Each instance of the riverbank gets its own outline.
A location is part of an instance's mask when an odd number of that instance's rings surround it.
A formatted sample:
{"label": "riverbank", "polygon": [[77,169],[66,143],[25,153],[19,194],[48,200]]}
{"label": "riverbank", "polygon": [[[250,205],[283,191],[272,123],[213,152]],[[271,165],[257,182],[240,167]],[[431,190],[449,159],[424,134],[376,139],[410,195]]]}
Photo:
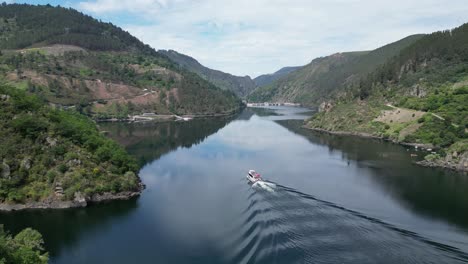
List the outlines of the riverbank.
{"label": "riverbank", "polygon": [[128,118],[114,118],[102,119],[97,118],[93,119],[97,122],[151,122],[182,121],[188,121],[192,119],[204,118],[219,117],[225,117],[234,115],[240,112],[240,111],[246,107],[241,107],[235,110],[221,113],[199,114],[188,114],[180,116],[175,114],[162,114],[146,113],[139,115],[128,116]]}
{"label": "riverbank", "polygon": [[392,139],[385,138],[381,136],[378,136],[367,133],[360,132],[340,131],[333,131],[317,128],[309,127],[303,124],[302,128],[322,133],[336,135],[355,136],[363,138],[382,140],[390,142],[396,144],[408,147],[412,147],[416,149],[427,150],[428,152],[426,157],[432,157],[430,158],[415,162],[417,164],[421,166],[437,168],[442,168],[465,173],[468,172],[468,152],[463,153],[454,155],[451,153],[447,154],[446,157],[441,157],[436,155],[430,156],[432,149],[432,145],[415,143],[400,142]]}
{"label": "riverbank", "polygon": [[128,200],[135,197],[139,196],[145,188],[144,184],[140,183],[137,191],[132,192],[126,191],[128,192],[112,193],[108,192],[100,194],[95,194],[90,197],[86,197],[79,192],[75,193],[73,200],[69,201],[63,201],[58,197],[56,196],[48,198],[43,201],[35,202],[31,202],[20,204],[0,203],[0,211],[15,211],[35,209],[62,209],[75,208],[86,207],[91,204],[95,203],[99,203],[111,201],[116,200]]}

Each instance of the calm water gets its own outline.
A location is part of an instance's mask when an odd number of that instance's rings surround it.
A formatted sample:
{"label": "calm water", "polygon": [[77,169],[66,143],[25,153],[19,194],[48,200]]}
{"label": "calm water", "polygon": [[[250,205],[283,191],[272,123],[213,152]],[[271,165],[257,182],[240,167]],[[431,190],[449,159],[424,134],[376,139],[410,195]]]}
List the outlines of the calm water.
{"label": "calm water", "polygon": [[[300,129],[305,110],[294,108],[275,108],[277,109],[246,110],[237,117],[228,119],[195,120],[191,122],[147,124],[101,124],[102,128],[127,148],[143,165],[140,175],[147,188],[138,199],[100,204],[84,209],[74,209],[59,211],[35,211],[0,214],[0,222],[13,232],[30,225],[43,232],[52,263],[464,263],[468,262],[468,176],[411,165],[410,152],[403,147],[387,143],[350,137],[324,135]],[[253,168],[262,173],[264,177],[276,184],[275,191],[271,192],[248,185],[245,178],[246,171]]]}

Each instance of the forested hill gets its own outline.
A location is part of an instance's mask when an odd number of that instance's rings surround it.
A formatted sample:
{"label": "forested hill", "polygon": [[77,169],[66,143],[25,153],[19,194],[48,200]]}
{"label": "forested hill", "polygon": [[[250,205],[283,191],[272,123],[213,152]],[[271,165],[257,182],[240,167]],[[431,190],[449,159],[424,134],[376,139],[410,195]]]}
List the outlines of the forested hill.
{"label": "forested hill", "polygon": [[4,210],[10,204],[20,203],[25,204],[39,202],[41,206],[50,207],[63,201],[70,201],[82,197],[87,200],[92,200],[93,196],[105,193],[138,192],[140,188],[137,173],[139,168],[135,160],[126,153],[124,149],[116,143],[102,135],[90,119],[73,111],[67,111],[54,109],[45,104],[41,99],[33,95],[29,95],[24,91],[3,85],[0,85],[0,155],[0,209]]}
{"label": "forested hill", "polygon": [[325,57],[315,59],[309,64],[291,73],[268,85],[258,88],[249,96],[249,100],[254,101],[284,101],[297,102],[309,106],[316,106],[323,100],[334,96],[345,91],[345,88],[352,85],[379,65],[383,64],[388,59],[396,55],[403,49],[418,40],[423,35],[414,35],[382,47],[372,51],[350,52],[338,53]]}
{"label": "forested hill", "polygon": [[155,112],[161,114],[215,114],[232,112],[239,108],[241,102],[232,92],[224,91],[193,73],[179,67],[163,54],[157,52],[128,33],[110,23],[104,23],[72,9],[59,7],[18,4],[3,4],[0,8],[0,81],[35,94],[51,103],[69,107],[74,106],[83,113],[99,118],[124,118],[130,115],[145,112]]}
{"label": "forested hill", "polygon": [[298,67],[284,67],[277,71],[271,74],[267,74],[261,75],[253,79],[257,87],[268,85],[286,75],[302,67],[300,66],[296,66]]}
{"label": "forested hill", "polygon": [[347,87],[345,92],[339,96],[332,98],[322,105],[322,112],[310,120],[306,126],[333,131],[345,131],[355,133],[365,133],[399,142],[419,144],[431,149],[438,149],[438,153],[427,155],[424,163],[431,166],[441,166],[468,171],[468,27],[467,23],[455,29],[437,32],[421,37],[382,64],[374,68],[369,74],[360,77],[358,81]]}
{"label": "forested hill", "polygon": [[235,76],[218,70],[214,70],[206,67],[199,63],[198,61],[191,57],[177,52],[173,50],[159,50],[158,52],[162,53],[168,57],[174,62],[184,68],[188,70],[197,74],[206,80],[225,90],[228,90],[233,92],[240,97],[244,97],[250,93],[256,86],[254,81],[248,76],[240,77],[242,76]]}
{"label": "forested hill", "polygon": [[[428,86],[436,86],[444,84],[446,82],[456,82],[468,75],[468,23],[454,29],[436,32],[425,36],[399,52],[397,56],[391,58],[384,64],[374,69],[371,74],[362,79],[359,85],[361,98],[365,98],[371,93],[373,88],[401,86],[402,88],[406,87],[410,87],[417,84],[422,85],[421,89]],[[420,91],[420,93],[425,93],[428,91]]]}
{"label": "forested hill", "polygon": [[0,49],[20,49],[33,46],[43,46],[51,44],[67,44],[79,46],[91,50],[112,51],[129,51],[136,50],[150,54],[156,54],[155,50],[144,44],[136,38],[120,28],[110,23],[101,22],[89,16],[68,8],[47,6],[39,6],[24,4],[7,4],[3,3],[0,8],[0,17],[2,18],[0,22]]}

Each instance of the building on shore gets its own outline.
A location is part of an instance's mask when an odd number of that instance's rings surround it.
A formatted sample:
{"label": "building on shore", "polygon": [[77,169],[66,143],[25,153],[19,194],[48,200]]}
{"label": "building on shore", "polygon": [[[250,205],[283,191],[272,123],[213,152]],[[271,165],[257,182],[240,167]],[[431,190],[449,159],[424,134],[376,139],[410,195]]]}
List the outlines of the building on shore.
{"label": "building on shore", "polygon": [[247,107],[257,107],[274,106],[291,106],[298,107],[302,105],[298,103],[284,102],[249,102],[251,103],[247,103]]}

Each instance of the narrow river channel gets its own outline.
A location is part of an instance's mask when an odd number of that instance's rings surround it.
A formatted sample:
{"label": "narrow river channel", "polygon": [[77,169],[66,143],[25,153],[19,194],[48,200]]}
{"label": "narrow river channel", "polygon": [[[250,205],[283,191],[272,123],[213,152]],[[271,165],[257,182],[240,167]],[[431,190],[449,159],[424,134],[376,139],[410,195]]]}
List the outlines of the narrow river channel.
{"label": "narrow river channel", "polygon": [[[419,167],[413,164],[410,156],[412,152],[401,146],[379,141],[346,136],[332,136],[301,129],[302,120],[306,117],[305,109],[298,108],[277,107],[270,109],[247,109],[236,117],[160,123],[108,123],[99,125],[125,147],[143,165],[139,175],[148,187],[138,199],[95,205],[88,208],[57,211],[29,211],[0,214],[0,222],[12,233],[30,225],[43,233],[53,263],[348,263],[468,263],[468,176],[442,170]],[[272,191],[252,187],[246,182],[245,173],[253,168],[277,186]]]}

